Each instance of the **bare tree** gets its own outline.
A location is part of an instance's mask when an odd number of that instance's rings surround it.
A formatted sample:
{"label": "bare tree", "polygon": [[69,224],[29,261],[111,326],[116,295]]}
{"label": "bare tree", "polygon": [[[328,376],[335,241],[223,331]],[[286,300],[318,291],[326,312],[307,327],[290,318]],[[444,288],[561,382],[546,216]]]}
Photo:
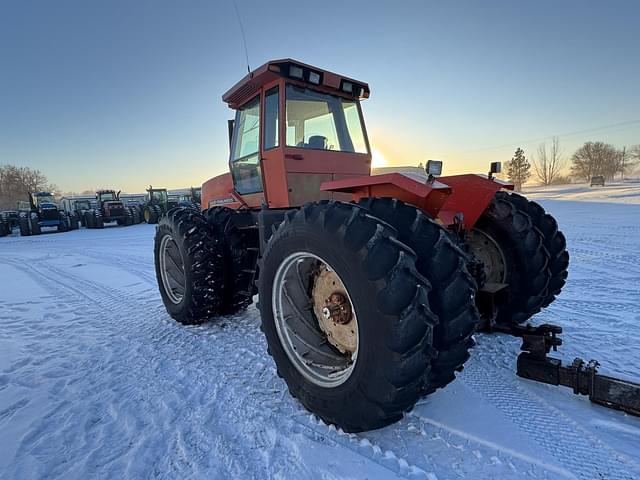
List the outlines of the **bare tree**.
{"label": "bare tree", "polygon": [[559,137],[553,136],[549,152],[545,143],[540,144],[537,151],[537,155],[533,156],[532,160],[535,175],[543,185],[550,185],[557,179],[562,169],[564,168],[566,161],[563,155],[564,151],[560,148]]}
{"label": "bare tree", "polygon": [[52,191],[56,190],[55,185],[50,184],[46,176],[38,170],[31,169],[27,167],[19,167],[12,165],[2,165],[0,168],[0,209],[15,209],[17,201],[22,200],[28,200],[28,192],[43,191]]}
{"label": "bare tree", "polygon": [[625,175],[633,172],[638,165],[640,165],[640,145],[633,145],[628,150],[624,147],[621,153],[620,166],[620,170],[621,176],[624,180]]}
{"label": "bare tree", "polygon": [[587,142],[575,152],[572,157],[572,173],[576,176],[584,179],[588,181],[594,176],[603,176],[608,179],[613,179],[616,173],[620,171],[621,159],[620,152],[612,145],[601,142]]}

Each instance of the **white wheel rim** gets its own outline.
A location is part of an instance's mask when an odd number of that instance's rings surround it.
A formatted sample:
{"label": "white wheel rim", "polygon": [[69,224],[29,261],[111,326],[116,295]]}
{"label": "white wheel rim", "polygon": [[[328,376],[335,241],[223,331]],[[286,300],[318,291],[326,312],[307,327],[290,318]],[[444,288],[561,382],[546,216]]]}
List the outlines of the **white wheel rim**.
{"label": "white wheel rim", "polygon": [[[336,272],[336,277],[340,281],[340,285],[352,312],[349,324],[355,332],[355,351],[343,353],[331,345],[320,325],[311,305],[313,299],[307,294],[308,303],[301,305],[294,303],[292,296],[303,298],[302,292],[311,290],[310,286],[314,279],[312,274],[301,274],[301,269],[306,271],[323,266],[328,270],[335,271],[326,261],[314,254],[307,252],[296,252],[283,260],[277,269],[274,279],[272,297],[272,306],[276,330],[282,346],[292,364],[306,379],[316,385],[327,388],[333,388],[343,384],[351,376],[356,364],[359,348],[359,337],[358,322],[354,305],[344,284]],[[300,280],[305,284],[301,289]]]}
{"label": "white wheel rim", "polygon": [[[162,238],[159,249],[159,258],[161,278],[164,291],[171,302],[177,305],[182,301],[186,287],[185,281],[184,268],[180,253],[176,244],[171,235],[167,234]],[[178,252],[178,255],[171,256],[172,251]]]}

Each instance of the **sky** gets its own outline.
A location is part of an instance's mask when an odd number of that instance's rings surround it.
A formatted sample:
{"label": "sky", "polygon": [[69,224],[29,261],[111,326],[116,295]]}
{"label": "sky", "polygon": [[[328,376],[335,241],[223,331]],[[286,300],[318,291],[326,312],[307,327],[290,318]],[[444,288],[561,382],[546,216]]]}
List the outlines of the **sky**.
{"label": "sky", "polygon": [[[370,83],[372,94],[362,105],[377,165],[416,165],[429,159],[444,160],[444,173],[485,172],[490,161],[508,161],[519,145],[530,157],[540,143],[557,134],[567,156],[586,140],[601,140],[619,147],[640,144],[640,38],[636,21],[640,13],[639,1],[378,1],[236,0],[246,35],[250,65],[253,69],[271,59],[290,57]],[[234,116],[220,96],[246,73],[246,62],[233,0],[138,1],[58,0],[54,1],[0,0],[0,163],[40,168],[62,191],[79,191],[102,186],[140,193],[149,184],[174,188],[196,185],[227,170],[228,152],[227,121]]]}

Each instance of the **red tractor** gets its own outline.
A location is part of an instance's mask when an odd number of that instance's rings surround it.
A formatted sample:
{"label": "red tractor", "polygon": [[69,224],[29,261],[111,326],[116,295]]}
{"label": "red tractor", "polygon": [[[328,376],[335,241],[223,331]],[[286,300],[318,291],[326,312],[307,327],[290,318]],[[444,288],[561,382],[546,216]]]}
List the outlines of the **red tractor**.
{"label": "red tractor", "polygon": [[161,297],[172,318],[184,324],[199,324],[217,316],[241,312],[258,292],[259,308],[268,350],[292,395],[317,416],[350,432],[378,428],[400,419],[421,397],[449,384],[468,358],[474,332],[481,326],[521,324],[552,302],[565,283],[569,259],[564,238],[555,221],[541,206],[509,191],[513,187],[492,177],[500,165],[494,164],[488,176],[474,174],[439,177],[440,162],[430,162],[425,177],[398,173],[371,176],[371,153],[360,104],[371,92],[365,83],[289,59],[271,61],[250,73],[222,97],[237,114],[230,124],[230,172],[206,181],[202,188],[202,213],[188,208],[174,208],[160,220],[155,237],[155,265]]}

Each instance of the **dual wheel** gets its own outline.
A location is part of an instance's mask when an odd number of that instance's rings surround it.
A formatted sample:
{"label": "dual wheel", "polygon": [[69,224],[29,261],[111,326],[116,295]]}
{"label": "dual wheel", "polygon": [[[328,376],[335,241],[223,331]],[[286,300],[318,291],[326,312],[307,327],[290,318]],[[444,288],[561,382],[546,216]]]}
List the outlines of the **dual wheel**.
{"label": "dual wheel", "polygon": [[[272,234],[259,263],[260,312],[269,352],[293,396],[320,417],[349,431],[359,431],[382,427],[399,419],[421,397],[450,382],[466,360],[479,315],[474,305],[474,281],[466,270],[464,253],[453,244],[445,230],[416,209],[398,202],[364,206],[334,202],[310,204],[288,213]],[[173,209],[159,223],[155,242],[156,269],[161,295],[169,313],[181,323],[198,323],[223,312],[230,306],[230,294],[242,285],[230,283],[229,270],[235,268],[234,278],[238,279],[242,270],[255,274],[240,256],[230,263],[229,236],[221,234],[220,222],[211,222],[211,212],[199,213],[189,209]],[[412,225],[412,236],[426,245],[418,251],[405,243],[392,223],[373,212],[374,207],[387,211],[388,218],[401,218]]]}

